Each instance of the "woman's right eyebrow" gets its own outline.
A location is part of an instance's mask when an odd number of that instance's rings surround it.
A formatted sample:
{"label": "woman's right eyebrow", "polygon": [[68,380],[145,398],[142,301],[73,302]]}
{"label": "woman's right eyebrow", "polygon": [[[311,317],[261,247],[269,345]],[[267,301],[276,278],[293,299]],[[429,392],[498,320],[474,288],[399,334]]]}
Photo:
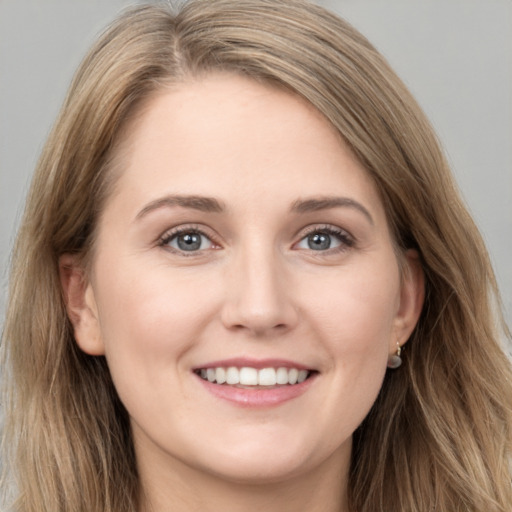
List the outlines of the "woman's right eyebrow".
{"label": "woman's right eyebrow", "polygon": [[196,210],[209,213],[221,213],[226,209],[222,202],[212,197],[193,195],[168,195],[152,201],[143,208],[136,216],[136,220],[138,220],[154,210],[166,207],[173,207],[177,206]]}

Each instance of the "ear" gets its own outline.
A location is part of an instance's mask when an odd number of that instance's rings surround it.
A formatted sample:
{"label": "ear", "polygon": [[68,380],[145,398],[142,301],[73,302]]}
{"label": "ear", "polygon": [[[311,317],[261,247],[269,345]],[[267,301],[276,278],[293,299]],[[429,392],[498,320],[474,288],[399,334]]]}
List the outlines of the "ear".
{"label": "ear", "polygon": [[104,346],[101,334],[98,312],[93,289],[87,278],[78,256],[71,254],[64,254],[59,259],[59,272],[67,313],[73,327],[75,339],[79,347],[86,353],[92,355],[104,355]]}
{"label": "ear", "polygon": [[390,354],[396,353],[397,346],[397,342],[402,346],[406,343],[413,331],[419,319],[423,307],[425,292],[425,281],[424,274],[419,255],[416,250],[411,249],[406,251],[403,257],[401,290],[400,293],[400,304],[394,322],[394,339],[390,339]]}

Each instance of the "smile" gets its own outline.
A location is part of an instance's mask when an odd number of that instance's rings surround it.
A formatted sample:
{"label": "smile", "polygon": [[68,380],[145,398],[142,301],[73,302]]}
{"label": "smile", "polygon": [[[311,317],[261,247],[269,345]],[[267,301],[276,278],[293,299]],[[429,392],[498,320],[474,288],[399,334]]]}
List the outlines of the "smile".
{"label": "smile", "polygon": [[309,368],[301,363],[283,359],[259,359],[242,357],[213,361],[194,367],[193,372],[204,390],[215,397],[238,407],[259,409],[278,406],[298,398],[310,389],[321,373],[316,369]]}
{"label": "smile", "polygon": [[269,387],[279,385],[295,385],[303,382],[310,376],[311,371],[303,369],[280,367],[269,367],[259,369],[247,366],[241,367],[229,366],[231,367],[219,367],[203,368],[196,370],[196,373],[204,380],[217,384],[224,384],[234,386],[238,385],[243,386],[252,386]]}

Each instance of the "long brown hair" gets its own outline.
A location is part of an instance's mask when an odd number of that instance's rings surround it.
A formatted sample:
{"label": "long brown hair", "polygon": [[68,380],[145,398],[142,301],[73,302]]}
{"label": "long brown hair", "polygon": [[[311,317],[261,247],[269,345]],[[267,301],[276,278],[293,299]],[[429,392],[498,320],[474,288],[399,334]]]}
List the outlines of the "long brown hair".
{"label": "long brown hair", "polygon": [[112,161],[122,128],[144,100],[166,85],[215,70],[231,71],[284,87],[304,97],[334,125],[365,166],[380,191],[399,249],[415,247],[420,253],[426,278],[426,302],[419,322],[407,345],[402,368],[387,375],[378,399],[355,435],[349,480],[350,506],[353,512],[435,512],[479,511],[508,512],[512,499],[510,462],[512,454],[512,382],[510,365],[498,342],[508,334],[501,318],[496,284],[481,237],[462,203],[434,133],[417,104],[377,50],[347,23],[322,8],[300,0],[192,0],[175,13],[167,4],[134,7],[113,23],[89,52],[78,71],[58,119],[39,160],[13,255],[8,309],[2,344],[5,421],[3,440],[4,491],[12,488],[13,512],[136,512],[141,494],[127,413],[116,395],[104,357],[87,356],[78,349],[64,307],[58,272],[58,257],[66,252],[89,256],[99,213],[112,185]]}

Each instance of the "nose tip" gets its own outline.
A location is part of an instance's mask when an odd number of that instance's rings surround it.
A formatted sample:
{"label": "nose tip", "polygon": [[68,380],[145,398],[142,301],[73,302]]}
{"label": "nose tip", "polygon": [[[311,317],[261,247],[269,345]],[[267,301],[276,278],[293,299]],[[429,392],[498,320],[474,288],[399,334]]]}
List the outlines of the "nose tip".
{"label": "nose tip", "polygon": [[254,336],[259,336],[284,332],[294,327],[298,319],[298,312],[293,300],[289,283],[284,272],[280,271],[273,261],[264,267],[253,265],[246,266],[238,272],[232,272],[227,296],[222,313],[222,320],[225,327],[231,330],[244,331]]}
{"label": "nose tip", "polygon": [[290,315],[284,314],[284,307],[280,305],[278,310],[273,308],[268,303],[266,308],[251,308],[244,304],[232,304],[230,308],[225,308],[223,317],[224,325],[231,330],[246,331],[256,336],[264,335],[270,332],[281,332],[290,328],[294,323]]}

